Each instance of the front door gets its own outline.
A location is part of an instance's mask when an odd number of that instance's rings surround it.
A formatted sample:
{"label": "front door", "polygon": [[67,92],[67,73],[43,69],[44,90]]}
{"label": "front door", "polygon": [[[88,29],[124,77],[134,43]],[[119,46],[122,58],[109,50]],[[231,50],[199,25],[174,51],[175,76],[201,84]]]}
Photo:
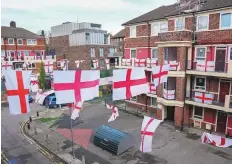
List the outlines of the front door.
{"label": "front door", "polygon": [[220,133],[225,134],[226,126],[227,117],[227,113],[221,112],[219,110],[217,120],[217,132]]}
{"label": "front door", "polygon": [[225,101],[225,95],[229,95],[230,83],[231,82],[221,81],[220,82],[220,89],[219,98],[219,102],[224,103]]}
{"label": "front door", "polygon": [[171,106],[168,106],[166,107],[167,111],[167,115],[166,120],[173,121],[174,121],[174,117],[175,107]]}
{"label": "front door", "polygon": [[217,49],[216,52],[216,56],[215,67],[215,71],[218,72],[224,72],[225,70],[225,63],[226,49]]}

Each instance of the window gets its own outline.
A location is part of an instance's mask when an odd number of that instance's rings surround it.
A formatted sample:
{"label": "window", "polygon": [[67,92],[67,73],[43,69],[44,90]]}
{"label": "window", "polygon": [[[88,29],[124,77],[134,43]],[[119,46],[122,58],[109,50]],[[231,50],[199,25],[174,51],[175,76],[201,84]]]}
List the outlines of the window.
{"label": "window", "polygon": [[100,57],[104,57],[104,49],[102,48],[100,48]]}
{"label": "window", "polygon": [[36,68],[35,65],[35,63],[29,63],[28,68]]}
{"label": "window", "polygon": [[21,39],[17,39],[17,44],[19,45],[23,45],[23,40]]}
{"label": "window", "polygon": [[101,59],[100,62],[100,67],[104,67],[105,65],[105,63],[104,59]]}
{"label": "window", "polygon": [[158,34],[160,31],[160,27],[159,23],[153,23],[151,26],[151,35],[154,36],[158,36]]}
{"label": "window", "polygon": [[9,45],[13,45],[14,43],[14,39],[12,38],[8,38],[8,43]]}
{"label": "window", "polygon": [[136,103],[137,97],[135,96],[131,98],[130,101],[135,101]]}
{"label": "window", "polygon": [[29,56],[29,51],[24,51],[24,56]]}
{"label": "window", "polygon": [[37,45],[37,40],[35,39],[27,39],[27,45]]}
{"label": "window", "polygon": [[104,37],[104,44],[108,44],[108,35],[105,34]]}
{"label": "window", "polygon": [[16,70],[21,70],[23,67],[23,63],[15,63],[15,65],[14,65]]}
{"label": "window", "polygon": [[206,88],[206,79],[203,77],[195,77],[195,89],[200,90],[205,90]]}
{"label": "window", "polygon": [[95,57],[95,48],[92,48],[90,49],[91,53],[90,51],[91,57]]}
{"label": "window", "polygon": [[130,29],[130,37],[133,38],[131,37],[136,37],[136,26],[131,26]]}
{"label": "window", "polygon": [[230,47],[230,52],[229,57],[232,62],[232,47]]}
{"label": "window", "polygon": [[151,98],[151,102],[150,106],[157,106],[157,99],[152,97]]}
{"label": "window", "polygon": [[168,22],[161,22],[160,25],[160,32],[167,32],[168,30]]}
{"label": "window", "polygon": [[222,28],[232,28],[232,13],[225,13],[221,14],[221,25],[220,23],[221,27]]}
{"label": "window", "polygon": [[1,45],[4,45],[4,38],[1,38]]}
{"label": "window", "polygon": [[89,33],[85,33],[85,37],[86,43],[90,43],[90,34]]}
{"label": "window", "polygon": [[196,60],[205,60],[206,58],[206,48],[196,48]]}
{"label": "window", "polygon": [[195,106],[194,113],[194,118],[201,119],[203,118],[203,108],[201,107]]}
{"label": "window", "polygon": [[132,58],[136,58],[136,50],[135,49],[131,49],[131,52],[130,57]]}
{"label": "window", "polygon": [[159,49],[155,48],[153,49],[152,50],[152,58],[154,59],[158,59],[158,50]]}
{"label": "window", "polygon": [[179,18],[175,20],[175,30],[178,30],[176,31],[180,30],[184,30],[185,28],[185,19],[183,18]]}
{"label": "window", "polygon": [[1,56],[5,56],[5,50],[1,50]]}
{"label": "window", "polygon": [[202,30],[208,30],[208,23],[209,19],[208,16],[199,16],[198,19],[197,24],[197,28],[199,31]]}

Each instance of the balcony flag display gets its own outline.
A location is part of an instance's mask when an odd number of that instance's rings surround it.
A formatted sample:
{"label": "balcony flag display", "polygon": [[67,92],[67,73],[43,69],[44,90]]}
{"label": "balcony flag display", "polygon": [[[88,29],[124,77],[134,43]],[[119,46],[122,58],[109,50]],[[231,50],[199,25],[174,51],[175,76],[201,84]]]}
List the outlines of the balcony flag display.
{"label": "balcony flag display", "polygon": [[37,92],[39,89],[38,76],[36,75],[31,75],[30,82],[30,90],[33,92]]}
{"label": "balcony flag display", "polygon": [[96,97],[99,97],[99,87],[100,71],[98,70],[77,70],[75,71],[54,71],[54,89],[55,91],[57,104],[70,103],[82,101],[90,100]]}
{"label": "balcony flag display", "polygon": [[65,60],[61,60],[60,63],[61,69],[64,70],[68,70],[68,62],[69,62],[66,58]]}
{"label": "balcony flag display", "polygon": [[110,69],[110,66],[109,59],[105,59],[106,67],[108,69]]}
{"label": "balcony flag display", "polygon": [[200,71],[209,72],[214,72],[215,70],[215,62],[213,61],[197,61],[196,68],[196,70]]}
{"label": "balcony flag display", "polygon": [[154,87],[156,87],[160,84],[166,82],[167,82],[167,76],[169,69],[170,66],[168,65],[160,65],[162,66],[158,66],[152,67],[152,76],[154,80]]}
{"label": "balcony flag display", "polygon": [[144,59],[135,59],[135,66],[138,67],[145,67],[146,60]]}
{"label": "balcony flag display", "polygon": [[116,120],[116,119],[119,115],[118,108],[112,105],[106,104],[106,106],[107,108],[112,110],[112,114],[108,121],[109,122]]}
{"label": "balcony flag display", "polygon": [[99,61],[97,60],[92,60],[93,66],[94,69],[98,69],[99,67]]}
{"label": "balcony flag display", "polygon": [[205,104],[212,104],[213,96],[213,94],[200,92],[195,92],[195,97],[194,98],[195,102],[199,102]]}
{"label": "balcony flag display", "polygon": [[30,110],[28,99],[29,93],[30,79],[31,75],[31,71],[17,71],[12,70],[4,72],[5,77],[6,83],[5,81],[6,87],[7,97],[9,105],[10,114],[14,114],[13,115],[28,113]]}
{"label": "balcony flag display", "polygon": [[160,120],[155,119],[150,117],[144,116],[144,117],[141,130],[141,135],[142,139],[141,140],[140,151],[145,152],[151,152],[152,150],[152,141],[154,133],[156,129],[162,121]]}
{"label": "balcony flag display", "polygon": [[132,66],[132,59],[122,59],[122,66]]}
{"label": "balcony flag display", "polygon": [[158,60],[157,59],[153,59],[147,58],[146,62],[146,66],[149,67],[154,67],[158,65]]}
{"label": "balcony flag display", "polygon": [[165,61],[165,64],[169,64],[170,66],[169,70],[177,70],[177,72],[180,68],[180,63],[176,61]]}
{"label": "balcony flag display", "polygon": [[228,147],[232,146],[232,139],[223,137],[221,136],[216,135],[212,134],[211,134],[204,132],[201,138],[201,142],[204,144],[208,143],[214,146],[221,147]]}
{"label": "balcony flag display", "polygon": [[84,62],[84,60],[76,60],[75,63],[77,68],[81,67],[80,66],[80,63]]}
{"label": "balcony flag display", "polygon": [[2,70],[12,70],[12,62],[4,61],[2,63]]}
{"label": "balcony flag display", "polygon": [[172,100],[175,99],[175,90],[169,90],[163,89],[163,97],[166,99]]}
{"label": "balcony flag display", "polygon": [[45,66],[45,72],[48,73],[53,72],[53,62],[49,61],[45,61],[44,68]]}
{"label": "balcony flag display", "polygon": [[81,111],[83,103],[82,101],[78,102],[73,104],[73,103],[70,105],[74,105],[73,111],[72,112],[71,119],[75,120],[78,116],[79,118],[79,112]]}
{"label": "balcony flag display", "polygon": [[148,83],[146,78],[144,69],[142,68],[134,67],[136,68],[128,69],[123,69],[113,70],[113,100],[129,99],[130,98],[139,95],[143,93],[147,93],[149,92],[149,88]]}

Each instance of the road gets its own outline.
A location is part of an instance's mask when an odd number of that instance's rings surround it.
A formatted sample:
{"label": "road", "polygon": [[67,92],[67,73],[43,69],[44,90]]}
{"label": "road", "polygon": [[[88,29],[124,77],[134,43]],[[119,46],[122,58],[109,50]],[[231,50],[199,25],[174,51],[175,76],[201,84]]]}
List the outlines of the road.
{"label": "road", "polygon": [[[43,110],[43,107],[39,106],[36,104],[32,103],[31,106],[31,110],[32,110],[29,114],[21,115],[10,115],[8,105],[2,105],[1,110],[1,137],[2,135],[1,142],[1,146],[2,156],[6,156],[10,164],[50,164],[52,163],[49,159],[39,152],[35,146],[30,144],[21,134],[20,131],[20,124],[31,116],[36,114],[36,111]],[[3,161],[0,163],[4,163]]]}

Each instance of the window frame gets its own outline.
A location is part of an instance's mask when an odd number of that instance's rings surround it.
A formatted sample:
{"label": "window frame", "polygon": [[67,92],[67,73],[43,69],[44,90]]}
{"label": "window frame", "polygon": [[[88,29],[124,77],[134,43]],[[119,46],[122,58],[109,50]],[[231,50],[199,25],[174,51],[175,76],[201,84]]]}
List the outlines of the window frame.
{"label": "window frame", "polygon": [[[219,29],[231,29],[232,27],[232,11],[231,13],[229,12],[223,12],[221,13],[220,14],[220,25]],[[230,27],[222,27],[222,15],[225,14],[230,14],[231,16],[231,18]]]}
{"label": "window frame", "polygon": [[[157,98],[151,97],[150,98],[150,106],[153,107],[157,107]],[[155,105],[152,104],[152,100],[155,99],[156,101]]]}
{"label": "window frame", "polygon": [[[23,45],[23,39],[17,39],[17,45]],[[21,40],[22,42],[22,44],[19,44],[18,41]]]}
{"label": "window frame", "polygon": [[[8,39],[8,45],[14,45],[14,38],[9,38]],[[10,44],[9,41],[11,39],[13,40],[13,44]]]}
{"label": "window frame", "polygon": [[228,57],[228,61],[232,61],[232,46],[229,46],[229,52]]}
{"label": "window frame", "polygon": [[[101,47],[99,49],[99,55],[100,57],[104,57],[104,49],[105,48]],[[101,55],[101,51],[102,49],[102,53]]]}
{"label": "window frame", "polygon": [[[137,49],[135,48],[131,48],[133,49],[130,49],[130,59],[136,59],[137,57]],[[131,54],[131,50],[132,52],[134,49],[136,53],[135,52],[135,57],[132,58]]]}
{"label": "window frame", "polygon": [[[205,60],[206,62],[207,52],[207,47],[195,47],[195,56],[194,61],[196,62],[197,60],[198,62],[197,58],[202,58],[203,59],[203,57],[197,57],[197,49],[205,49],[205,53],[204,62]],[[198,60],[201,61],[202,61],[204,60]]]}
{"label": "window frame", "polygon": [[[27,39],[27,45],[33,45],[37,45],[37,40],[36,39]],[[32,40],[30,41],[35,40],[35,44],[30,44],[32,43],[29,44],[29,41]]]}
{"label": "window frame", "polygon": [[[195,115],[195,110],[196,106],[194,106],[193,115],[193,117],[194,119],[203,120],[204,116],[204,107],[200,107],[198,108],[202,108],[202,116],[198,115]],[[198,107],[198,106],[197,105],[197,107]]]}
{"label": "window frame", "polygon": [[[151,23],[151,36],[158,36],[158,34],[160,31],[160,26],[159,22],[153,22],[155,23]],[[153,26],[156,26],[154,25],[158,26],[159,29],[158,32],[156,32],[154,31]]]}
{"label": "window frame", "polygon": [[[158,47],[153,47],[155,48],[151,48],[151,59],[157,59],[158,61]],[[157,51],[157,58],[153,58],[153,50],[156,49]]]}
{"label": "window frame", "polygon": [[[168,21],[161,21],[163,22],[159,22],[159,33],[164,33],[168,32]],[[162,29],[161,31],[161,25],[165,23],[166,25],[167,23],[167,29],[163,31]]]}
{"label": "window frame", "polygon": [[[96,57],[95,52],[95,48],[91,47],[90,50],[90,54],[91,58],[95,58]],[[92,50],[94,50],[93,53],[93,57],[92,54]]]}
{"label": "window frame", "polygon": [[[194,90],[205,91],[206,91],[206,77],[196,76],[195,75],[194,84]],[[205,80],[204,87],[204,89],[199,88],[200,87],[202,86],[198,86],[196,84],[197,80],[195,79],[200,78]],[[199,87],[197,88],[195,87]]]}
{"label": "window frame", "polygon": [[[22,70],[23,69],[23,64],[21,63],[15,63],[14,68],[15,66],[15,70]],[[22,67],[18,67],[20,64]],[[17,67],[16,68],[16,66],[17,66]]]}
{"label": "window frame", "polygon": [[[130,26],[130,38],[136,38],[137,34],[136,27],[136,25],[132,26]],[[133,37],[132,35],[132,31],[133,27],[135,29],[135,33]]]}
{"label": "window frame", "polygon": [[[209,15],[199,15],[201,16],[197,16],[197,31],[207,31],[209,28]],[[201,29],[199,29],[199,18],[201,17],[207,17],[207,28]]]}
{"label": "window frame", "polygon": [[[176,18],[175,21],[175,29],[174,27],[175,31],[184,31],[185,29],[185,18]],[[177,21],[182,19],[183,21],[183,25],[182,28],[184,29],[177,29]]]}
{"label": "window frame", "polygon": [[[36,68],[36,64],[34,63],[29,63],[27,67],[29,69],[35,69]],[[34,64],[34,67],[32,67],[32,64]]]}

